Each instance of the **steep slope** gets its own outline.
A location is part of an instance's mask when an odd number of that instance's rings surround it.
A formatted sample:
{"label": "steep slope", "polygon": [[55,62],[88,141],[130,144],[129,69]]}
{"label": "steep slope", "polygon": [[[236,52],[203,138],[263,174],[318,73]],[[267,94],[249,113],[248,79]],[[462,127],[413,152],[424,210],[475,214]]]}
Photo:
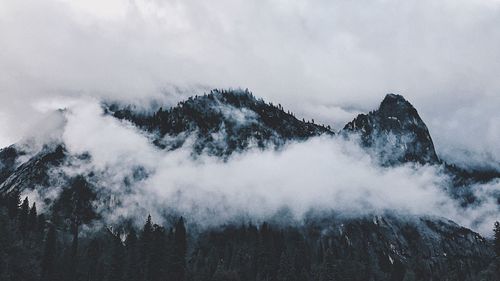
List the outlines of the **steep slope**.
{"label": "steep slope", "polygon": [[[0,195],[4,195],[13,191],[22,192],[28,189],[33,189],[39,186],[48,186],[50,179],[50,170],[61,165],[66,155],[65,151],[62,145],[53,145],[51,146],[46,146],[39,152],[25,162],[5,173],[6,177],[0,182]],[[10,161],[12,159],[6,158]]]}
{"label": "steep slope", "polygon": [[248,91],[236,90],[225,91],[221,90],[213,90],[207,95],[192,97],[167,110],[161,108],[152,115],[139,115],[129,108],[121,108],[113,104],[107,108],[108,112],[120,119],[125,119],[148,131],[156,133],[155,144],[163,148],[172,149],[178,148],[191,136],[195,135],[194,148],[197,153],[206,152],[213,155],[222,156],[227,156],[236,151],[241,151],[250,147],[280,146],[289,140],[302,140],[322,134],[334,134],[329,128],[309,122],[298,120],[293,114],[284,111],[281,105],[276,106],[257,99]]}
{"label": "steep slope", "polygon": [[4,181],[7,178],[14,172],[17,167],[18,163],[18,158],[23,155],[25,154],[25,152],[19,149],[14,145],[11,145],[0,150],[0,183]]}
{"label": "steep slope", "polygon": [[430,134],[427,127],[418,114],[417,110],[401,95],[388,94],[381,103],[378,109],[367,114],[360,114],[352,121],[345,125],[343,132],[347,134],[355,133],[360,135],[362,144],[371,152],[377,155],[383,165],[390,165],[399,164],[407,162],[417,162],[423,164],[435,164],[439,162]]}

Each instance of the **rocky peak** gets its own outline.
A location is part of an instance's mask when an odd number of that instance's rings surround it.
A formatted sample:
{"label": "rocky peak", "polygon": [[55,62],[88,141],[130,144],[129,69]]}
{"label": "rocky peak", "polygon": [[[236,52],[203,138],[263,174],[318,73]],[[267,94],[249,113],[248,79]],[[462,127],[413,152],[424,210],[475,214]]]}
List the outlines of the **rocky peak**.
{"label": "rocky peak", "polygon": [[423,164],[431,164],[439,162],[431,137],[426,125],[420,117],[417,111],[403,96],[394,94],[387,94],[381,103],[378,109],[367,114],[360,114],[352,121],[347,124],[343,129],[344,133],[356,133],[360,135],[363,146],[367,148],[379,158],[382,164],[387,165],[391,165],[409,162],[417,162]]}

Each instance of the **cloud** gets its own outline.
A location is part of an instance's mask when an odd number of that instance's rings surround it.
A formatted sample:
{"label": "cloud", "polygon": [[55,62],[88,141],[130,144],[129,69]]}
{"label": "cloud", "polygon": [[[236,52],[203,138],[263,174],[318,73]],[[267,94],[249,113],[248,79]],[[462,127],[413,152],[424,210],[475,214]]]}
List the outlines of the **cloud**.
{"label": "cloud", "polygon": [[500,2],[495,0],[330,1],[228,1],[147,1],[143,0],[83,1],[52,0],[36,1],[23,0],[12,1],[0,0],[0,7],[0,111],[1,145],[7,145],[22,137],[41,115],[32,105],[54,96],[78,96],[132,100],[153,97],[174,102],[183,97],[179,96],[164,98],[161,93],[175,86],[188,87],[188,94],[198,94],[209,87],[248,87],[256,94],[295,112],[299,116],[340,127],[352,117],[352,113],[374,109],[385,93],[396,92],[405,95],[421,113],[445,158],[469,158],[468,154],[489,155],[491,161],[500,162],[498,145],[491,145],[491,140],[500,139],[497,125],[499,101],[500,82],[496,77],[500,70],[500,30]]}
{"label": "cloud", "polygon": [[[204,221],[217,223],[246,212],[253,216],[265,216],[287,206],[297,218],[312,206],[358,214],[393,209],[403,212],[441,215],[486,233],[493,219],[498,219],[498,207],[492,203],[490,193],[498,192],[499,182],[473,188],[485,199],[483,204],[463,211],[441,189],[446,180],[435,167],[381,169],[354,144],[331,138],[316,138],[304,143],[291,144],[282,151],[251,151],[223,162],[209,157],[190,159],[188,148],[169,153],[157,150],[148,140],[148,136],[130,125],[102,115],[97,101],[113,99],[141,104],[154,100],[166,104],[174,104],[188,95],[198,94],[213,87],[248,87],[257,95],[291,110],[299,117],[340,128],[357,113],[375,109],[386,92],[401,93],[412,102],[428,125],[439,155],[454,162],[499,168],[500,159],[499,131],[500,53],[500,2],[491,0],[329,1],[324,0],[260,1],[227,0],[213,1],[176,1],[116,0],[110,1],[0,0],[0,146],[8,145],[42,128],[51,131],[51,126],[41,126],[40,119],[52,124],[51,109],[68,107],[63,133],[43,135],[48,138],[61,137],[72,153],[90,152],[91,163],[76,163],[68,173],[96,170],[102,190],[112,192],[126,206],[107,213],[110,220],[147,211],[170,207]],[[129,188],[124,188],[124,179],[132,179],[141,166],[151,177],[131,181]]]}
{"label": "cloud", "polygon": [[[417,166],[409,165],[392,168],[383,168],[353,141],[328,136],[316,137],[304,142],[293,142],[278,150],[271,149],[263,151],[255,149],[231,156],[227,161],[206,155],[194,158],[191,155],[192,148],[189,143],[175,151],[160,150],[151,143],[150,136],[128,123],[104,114],[96,99],[74,101],[65,113],[66,120],[61,138],[71,155],[89,153],[91,161],[76,161],[53,174],[93,174],[91,180],[104,199],[98,207],[109,224],[125,218],[133,218],[140,225],[149,212],[159,221],[169,212],[179,213],[202,226],[212,226],[243,218],[255,220],[267,219],[286,209],[294,220],[299,221],[311,210],[339,212],[349,216],[361,216],[395,211],[399,214],[432,215],[453,219],[460,224],[489,235],[492,222],[499,219],[499,207],[494,200],[500,191],[500,185],[498,181],[472,187],[481,202],[464,210],[445,190],[450,181],[437,166]],[[56,191],[65,186],[52,186]],[[232,114],[240,115],[244,112],[236,113],[232,107]]]}

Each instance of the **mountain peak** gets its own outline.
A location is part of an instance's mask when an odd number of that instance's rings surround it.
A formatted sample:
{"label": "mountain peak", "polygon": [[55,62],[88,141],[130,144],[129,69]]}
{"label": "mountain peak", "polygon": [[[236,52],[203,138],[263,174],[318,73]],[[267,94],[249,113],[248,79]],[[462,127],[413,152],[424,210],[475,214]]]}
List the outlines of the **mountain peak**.
{"label": "mountain peak", "polygon": [[401,95],[400,94],[388,93],[384,98],[382,102],[382,104],[387,103],[401,102],[405,102],[408,103],[408,101]]}
{"label": "mountain peak", "polygon": [[347,124],[344,128],[344,132],[351,133],[357,133],[361,135],[362,144],[372,152],[376,154],[383,164],[388,165],[409,162],[417,162],[423,164],[429,163],[430,164],[439,162],[431,137],[426,125],[420,117],[416,109],[401,95],[391,93],[385,96],[378,109],[367,114],[360,114],[352,121]]}
{"label": "mountain peak", "polygon": [[394,94],[390,93],[385,96],[378,109],[378,113],[382,116],[386,118],[391,119],[397,118],[398,120],[402,120],[411,119],[411,122],[418,122],[424,125],[417,111],[410,102],[405,99],[402,95]]}
{"label": "mountain peak", "polygon": [[312,121],[298,120],[292,112],[287,111],[279,104],[266,103],[263,99],[257,99],[249,90],[222,90],[216,89],[205,95],[191,97],[168,109],[161,108],[152,115],[139,115],[129,108],[121,109],[111,105],[106,110],[115,117],[128,120],[142,128],[157,135],[155,142],[160,148],[175,149],[182,146],[188,136],[195,136],[194,150],[198,153],[205,152],[209,154],[220,156],[227,156],[236,151],[242,151],[249,147],[256,147],[263,148],[269,146],[278,147],[290,140],[302,140],[325,133],[334,134],[328,127],[316,124]]}

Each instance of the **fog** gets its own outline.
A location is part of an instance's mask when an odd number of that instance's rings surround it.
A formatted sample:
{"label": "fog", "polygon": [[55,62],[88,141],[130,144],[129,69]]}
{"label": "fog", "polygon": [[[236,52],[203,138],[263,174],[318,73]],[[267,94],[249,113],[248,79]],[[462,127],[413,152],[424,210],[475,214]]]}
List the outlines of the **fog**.
{"label": "fog", "polygon": [[[292,142],[280,149],[251,149],[245,152],[233,154],[227,161],[205,154],[193,158],[191,143],[189,139],[183,147],[174,151],[160,150],[151,143],[151,136],[126,121],[121,121],[103,113],[100,101],[93,99],[81,99],[70,102],[71,106],[59,113],[67,121],[53,120],[61,129],[58,141],[62,141],[71,155],[89,153],[90,161],[75,160],[52,173],[70,175],[94,173],[91,179],[96,189],[104,195],[111,194],[111,199],[98,204],[99,211],[107,223],[112,224],[124,219],[131,218],[139,225],[149,213],[161,223],[166,212],[174,212],[201,226],[214,226],[243,218],[256,221],[272,218],[278,213],[287,214],[286,219],[299,223],[309,211],[333,212],[355,217],[381,214],[394,211],[401,215],[430,215],[444,217],[471,228],[485,235],[490,235],[492,222],[499,219],[499,207],[494,200],[494,194],[500,192],[500,181],[495,181],[485,185],[472,187],[481,203],[465,209],[446,192],[450,179],[444,175],[438,166],[405,165],[392,168],[383,168],[353,140],[328,136],[319,136],[303,142]],[[65,186],[54,185],[47,191],[52,198]],[[31,193],[31,199],[43,198],[46,194]],[[135,177],[138,172],[148,177]],[[44,131],[43,127],[39,127],[40,134]]]}
{"label": "fog", "polygon": [[358,113],[375,108],[385,93],[392,92],[403,94],[418,109],[433,135],[440,157],[468,165],[499,168],[500,150],[497,143],[500,138],[500,81],[497,77],[500,72],[500,0],[491,0],[329,1],[323,0],[221,1],[129,0],[95,1],[43,0],[0,0],[0,146],[6,146],[22,138],[43,115],[39,105],[55,97],[62,99],[77,97],[112,98],[137,101],[153,98],[172,104],[188,95],[200,94],[210,88],[247,87],[257,95],[275,103],[280,103],[300,116],[340,128]]}

